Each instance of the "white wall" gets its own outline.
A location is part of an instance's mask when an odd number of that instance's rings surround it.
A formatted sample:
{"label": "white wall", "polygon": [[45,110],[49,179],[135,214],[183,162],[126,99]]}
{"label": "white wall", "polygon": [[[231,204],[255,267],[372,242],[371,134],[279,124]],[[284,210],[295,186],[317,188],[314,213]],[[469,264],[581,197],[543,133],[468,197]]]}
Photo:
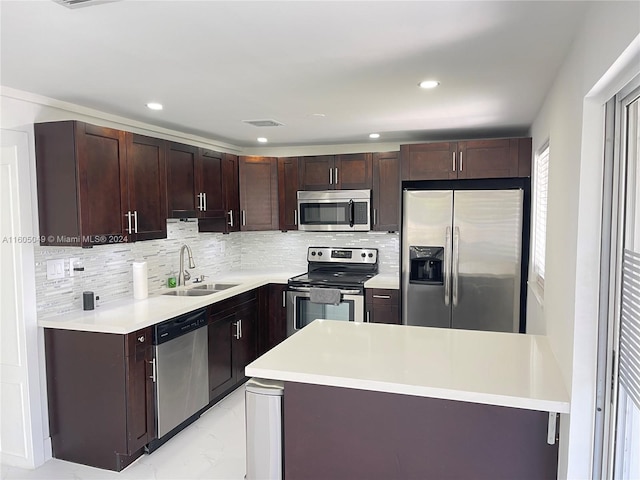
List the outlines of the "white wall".
{"label": "white wall", "polygon": [[[571,415],[562,418],[561,432],[559,478],[591,478],[595,388],[600,231],[602,187],[603,117],[605,96],[593,97],[591,91],[640,33],[640,5],[636,2],[605,2],[593,4],[587,13],[584,24],[531,129],[534,151],[549,139],[550,148],[546,271],[544,308],[530,308],[531,321],[540,324],[548,336],[571,396]],[[623,59],[640,72],[640,58],[636,56]]]}

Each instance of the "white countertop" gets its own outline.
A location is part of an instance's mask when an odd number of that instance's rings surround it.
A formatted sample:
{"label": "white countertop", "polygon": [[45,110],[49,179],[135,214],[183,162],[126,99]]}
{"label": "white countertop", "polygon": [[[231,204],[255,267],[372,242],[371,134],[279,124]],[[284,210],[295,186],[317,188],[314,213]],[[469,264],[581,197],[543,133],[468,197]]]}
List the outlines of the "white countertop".
{"label": "white countertop", "polygon": [[545,336],[393,325],[316,320],[247,366],[245,372],[247,376],[279,380],[445,399],[560,413],[569,413],[569,396],[565,388],[559,368]]}
{"label": "white countertop", "polygon": [[379,274],[374,277],[366,282],[365,283],[365,288],[390,289],[399,289],[399,274]]}
{"label": "white countertop", "polygon": [[[271,283],[286,283],[289,278],[302,272],[238,272],[219,275],[204,283],[238,283],[239,285],[210,295],[189,297],[185,296],[170,296],[158,294],[143,300],[137,300],[133,298],[115,301],[100,306],[90,311],[79,311],[39,320],[39,327],[107,333],[126,334],[146,327],[154,325],[160,322],[218,302],[261,286]],[[186,287],[177,287],[182,289],[197,286],[192,284]]]}

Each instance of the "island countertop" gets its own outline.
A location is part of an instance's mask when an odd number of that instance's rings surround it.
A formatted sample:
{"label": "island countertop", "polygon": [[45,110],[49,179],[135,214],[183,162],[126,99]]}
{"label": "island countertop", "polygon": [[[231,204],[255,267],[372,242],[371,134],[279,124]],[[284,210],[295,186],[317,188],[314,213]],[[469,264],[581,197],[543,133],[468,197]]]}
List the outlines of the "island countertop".
{"label": "island countertop", "polygon": [[546,336],[394,325],[346,322],[327,320],[316,320],[247,366],[244,373],[248,376],[261,378],[461,401],[559,413],[569,413],[569,397]]}

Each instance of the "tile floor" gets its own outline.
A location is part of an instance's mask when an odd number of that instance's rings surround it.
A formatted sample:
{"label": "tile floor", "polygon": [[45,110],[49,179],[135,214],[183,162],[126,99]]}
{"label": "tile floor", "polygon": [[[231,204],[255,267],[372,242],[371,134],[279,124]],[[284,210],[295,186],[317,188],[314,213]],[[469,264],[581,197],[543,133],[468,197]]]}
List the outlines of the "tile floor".
{"label": "tile floor", "polygon": [[1,466],[1,480],[8,480],[86,480],[194,480],[198,479],[221,480],[243,480],[245,473],[245,438],[244,387],[242,386],[207,411],[195,422],[182,431],[150,455],[144,455],[127,468],[118,473],[53,459],[33,471],[11,467]]}

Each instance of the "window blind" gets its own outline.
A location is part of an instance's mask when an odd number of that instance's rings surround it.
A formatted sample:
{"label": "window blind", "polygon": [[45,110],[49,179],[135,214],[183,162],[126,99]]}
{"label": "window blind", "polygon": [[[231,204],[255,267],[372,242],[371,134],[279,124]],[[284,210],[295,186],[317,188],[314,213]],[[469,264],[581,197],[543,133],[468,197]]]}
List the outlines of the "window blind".
{"label": "window blind", "polygon": [[534,213],[533,236],[533,278],[542,293],[544,290],[546,242],[547,210],[548,176],[549,150],[549,146],[547,145],[535,156],[534,175]]}
{"label": "window blind", "polygon": [[620,329],[619,375],[620,381],[636,406],[640,409],[640,254],[629,250],[625,249],[623,259],[622,302]]}

